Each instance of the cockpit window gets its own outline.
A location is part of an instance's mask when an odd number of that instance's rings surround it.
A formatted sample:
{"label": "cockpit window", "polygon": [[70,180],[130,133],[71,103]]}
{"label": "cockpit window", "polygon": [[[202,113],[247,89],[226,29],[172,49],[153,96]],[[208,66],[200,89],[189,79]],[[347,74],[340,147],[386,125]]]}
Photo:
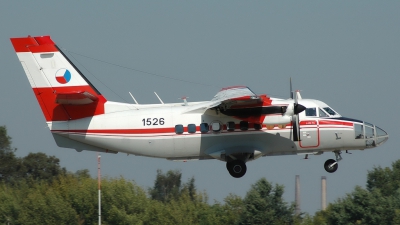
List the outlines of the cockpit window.
{"label": "cockpit window", "polygon": [[306,116],[317,116],[316,112],[316,108],[306,108],[305,112],[306,114]]}
{"label": "cockpit window", "polygon": [[332,115],[336,115],[336,112],[334,111],[329,107],[325,107],[323,108],[328,114]]}
{"label": "cockpit window", "polygon": [[319,112],[319,117],[330,117],[326,114],[328,113],[325,113],[320,107]]}

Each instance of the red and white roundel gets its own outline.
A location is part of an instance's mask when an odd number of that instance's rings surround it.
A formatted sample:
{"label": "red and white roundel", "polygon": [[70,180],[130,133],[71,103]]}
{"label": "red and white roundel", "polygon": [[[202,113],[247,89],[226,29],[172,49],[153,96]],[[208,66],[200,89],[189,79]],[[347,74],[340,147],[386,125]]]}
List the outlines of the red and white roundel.
{"label": "red and white roundel", "polygon": [[68,83],[71,79],[71,75],[70,71],[64,68],[62,68],[57,71],[55,75],[56,79],[59,83],[64,84]]}

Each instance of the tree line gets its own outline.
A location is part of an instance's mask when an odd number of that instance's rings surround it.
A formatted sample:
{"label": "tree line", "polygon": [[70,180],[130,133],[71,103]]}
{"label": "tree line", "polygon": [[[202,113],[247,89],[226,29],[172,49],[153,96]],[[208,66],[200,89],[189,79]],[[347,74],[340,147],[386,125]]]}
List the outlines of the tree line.
{"label": "tree line", "polygon": [[[123,178],[102,178],[102,224],[244,224],[302,224],[306,225],[333,224],[400,224],[400,160],[393,163],[392,168],[385,168],[377,167],[368,172],[366,188],[356,186],[354,191],[328,205],[326,210],[316,212],[314,216],[303,213],[299,215],[294,214],[294,203],[289,203],[283,200],[284,186],[277,184],[273,184],[263,177],[254,183],[244,197],[233,194],[229,194],[222,202],[216,201],[210,204],[206,192],[197,190],[194,177],[182,182],[182,173],[176,170],[164,172],[158,169],[153,187],[145,189],[134,182]],[[41,153],[31,153],[24,157],[15,157],[15,149],[11,147],[12,143],[5,126],[0,126],[0,224],[97,224],[98,218],[98,208],[97,179],[90,176],[88,170],[82,170],[72,173],[60,167],[58,158]]]}

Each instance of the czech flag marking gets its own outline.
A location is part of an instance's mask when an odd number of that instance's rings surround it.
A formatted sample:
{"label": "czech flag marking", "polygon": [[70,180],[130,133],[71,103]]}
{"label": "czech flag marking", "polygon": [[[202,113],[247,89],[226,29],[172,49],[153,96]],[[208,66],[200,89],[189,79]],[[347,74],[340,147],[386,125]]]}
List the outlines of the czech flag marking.
{"label": "czech flag marking", "polygon": [[64,84],[68,83],[71,79],[71,75],[70,71],[64,68],[63,69],[59,69],[56,73],[55,75],[56,79],[59,83]]}

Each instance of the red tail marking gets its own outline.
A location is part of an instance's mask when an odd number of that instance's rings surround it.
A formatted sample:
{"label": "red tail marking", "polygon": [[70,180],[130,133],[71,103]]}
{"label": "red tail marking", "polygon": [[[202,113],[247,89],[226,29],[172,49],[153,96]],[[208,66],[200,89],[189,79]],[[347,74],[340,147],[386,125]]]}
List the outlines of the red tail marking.
{"label": "red tail marking", "polygon": [[14,38],[10,38],[16,52],[30,52],[34,53],[45,52],[56,52],[59,50],[54,46],[55,44],[50,38],[50,36],[42,36],[40,37],[34,37]]}
{"label": "red tail marking", "polygon": [[[39,88],[33,88],[33,90],[45,117],[46,121],[63,121],[83,118],[101,114],[104,114],[104,104],[106,100],[103,96],[96,91],[95,88],[90,86],[86,78],[82,75],[83,77],[88,83],[88,85],[82,86],[51,87]],[[26,52],[26,53],[57,52],[59,51],[55,44],[49,36],[32,37],[28,36],[29,37],[15,38],[10,38],[14,48],[17,53],[21,53]],[[90,94],[86,97],[93,101],[92,103],[77,105],[70,104],[75,102],[79,102],[80,95],[71,95],[71,93],[86,93]],[[68,103],[68,105],[57,103],[57,96],[64,102]],[[66,83],[64,78],[62,78],[61,83]],[[72,97],[73,101],[68,100]],[[92,100],[90,96],[94,96]],[[67,99],[68,101],[63,101]]]}
{"label": "red tail marking", "polygon": [[97,95],[98,101],[95,101],[89,104],[81,105],[68,105],[60,104],[56,103],[57,99],[57,93],[68,93],[79,90],[79,92],[93,92],[90,86],[79,86],[77,87],[37,88],[34,88],[33,90],[44,114],[46,121],[63,121],[83,118],[92,116],[97,115],[104,114],[104,104],[107,100],[101,95]]}

